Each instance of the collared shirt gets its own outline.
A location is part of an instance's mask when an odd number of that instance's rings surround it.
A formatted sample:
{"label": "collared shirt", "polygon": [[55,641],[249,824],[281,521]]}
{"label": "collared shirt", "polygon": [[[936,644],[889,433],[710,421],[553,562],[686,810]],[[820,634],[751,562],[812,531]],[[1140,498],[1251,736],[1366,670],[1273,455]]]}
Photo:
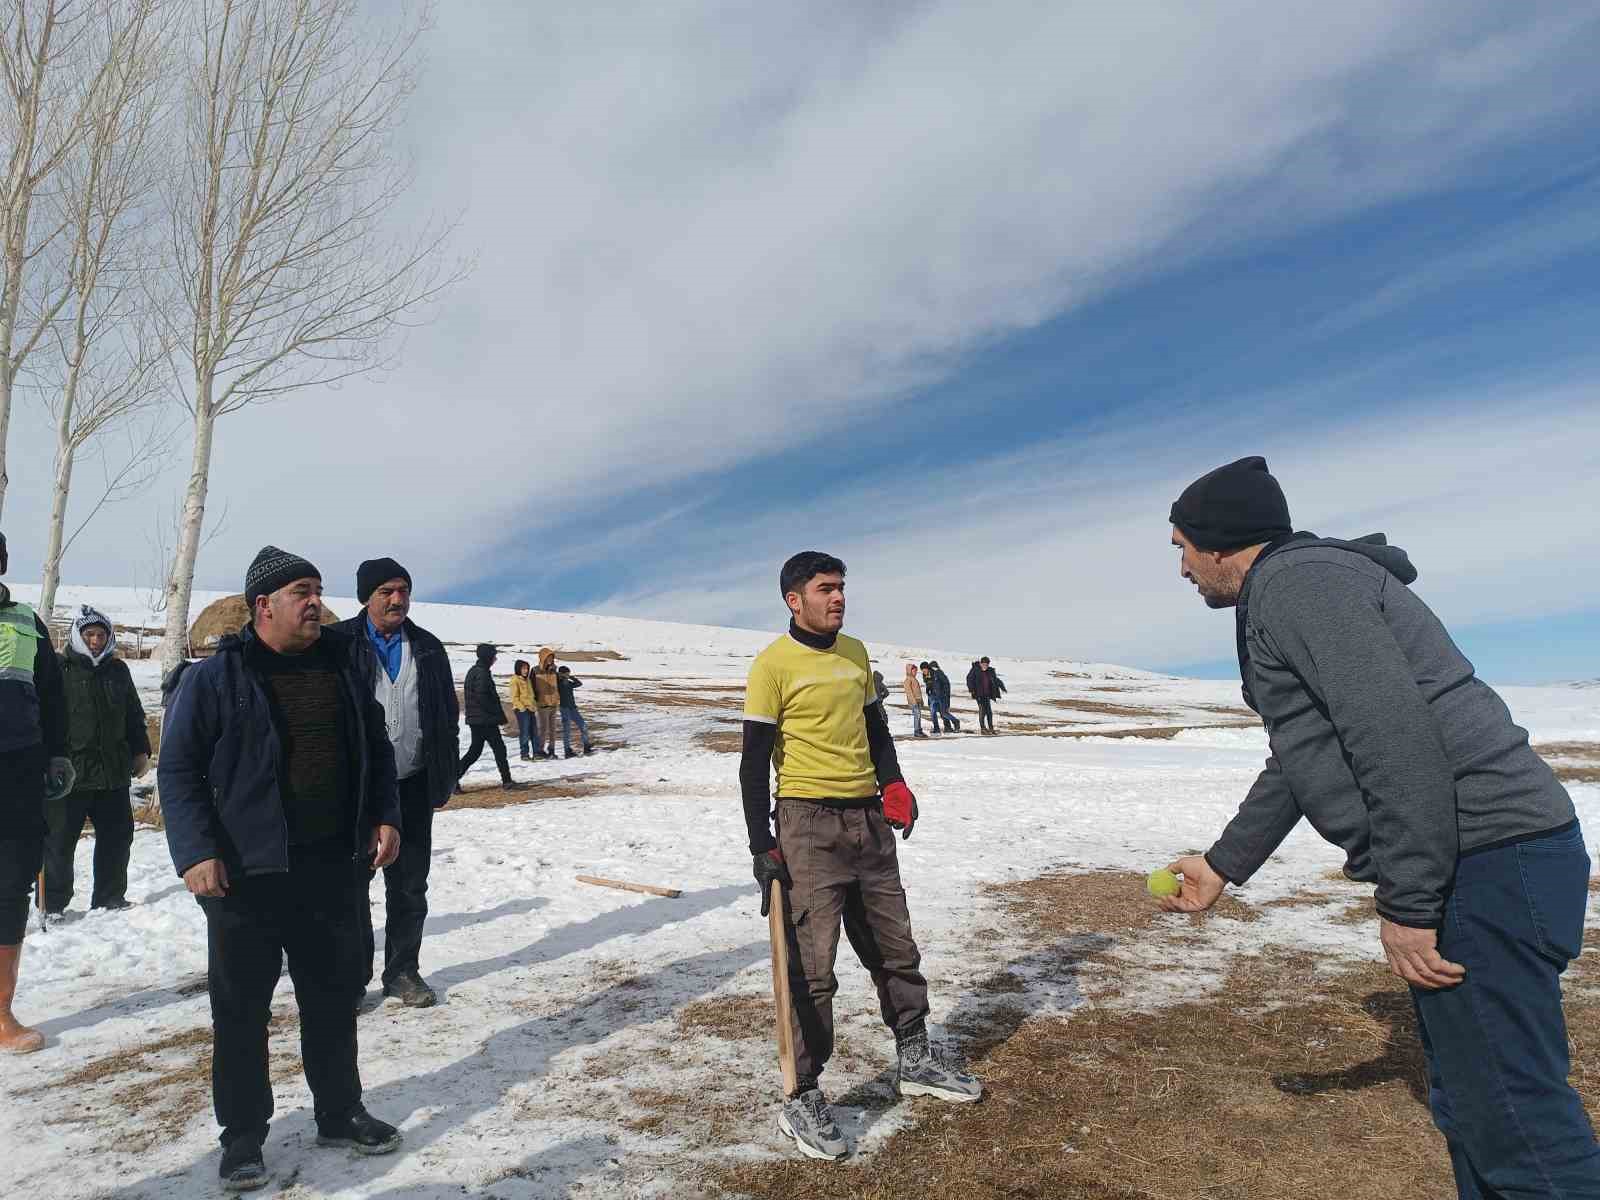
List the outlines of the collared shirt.
{"label": "collared shirt", "polygon": [[378,631],[368,615],[365,619],[366,632],[391,682],[397,681],[401,669],[403,642],[403,627],[391,635],[385,635]]}

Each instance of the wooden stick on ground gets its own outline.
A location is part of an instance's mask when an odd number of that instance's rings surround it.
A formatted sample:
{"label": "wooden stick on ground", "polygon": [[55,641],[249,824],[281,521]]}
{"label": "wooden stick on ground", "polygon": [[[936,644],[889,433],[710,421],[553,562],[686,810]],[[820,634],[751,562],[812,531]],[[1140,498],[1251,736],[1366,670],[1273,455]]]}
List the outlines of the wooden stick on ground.
{"label": "wooden stick on ground", "polygon": [[586,875],[577,875],[577,881],[594,885],[669,898],[680,898],[682,890],[622,881]]}

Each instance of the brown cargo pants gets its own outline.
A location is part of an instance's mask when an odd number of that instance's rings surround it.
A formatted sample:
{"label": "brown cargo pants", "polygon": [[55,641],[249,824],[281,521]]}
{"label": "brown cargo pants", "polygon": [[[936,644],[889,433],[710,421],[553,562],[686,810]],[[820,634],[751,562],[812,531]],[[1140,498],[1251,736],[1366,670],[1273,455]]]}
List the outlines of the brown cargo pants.
{"label": "brown cargo pants", "polygon": [[894,830],[888,826],[877,803],[865,808],[840,808],[819,802],[779,797],[777,820],[777,840],[793,884],[787,896],[791,1020],[799,1079],[816,1079],[831,1056],[834,1039],[832,1003],[838,984],[834,969],[841,925],[860,962],[867,968],[877,989],[883,1021],[899,1038],[918,1029],[928,1014],[927,988],[898,870]]}

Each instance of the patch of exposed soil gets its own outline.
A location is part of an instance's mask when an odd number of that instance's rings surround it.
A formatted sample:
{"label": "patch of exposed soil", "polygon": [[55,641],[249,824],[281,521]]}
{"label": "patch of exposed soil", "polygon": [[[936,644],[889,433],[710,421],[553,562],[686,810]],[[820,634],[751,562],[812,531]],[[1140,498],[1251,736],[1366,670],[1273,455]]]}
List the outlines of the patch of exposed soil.
{"label": "patch of exposed soil", "polygon": [[694,692],[669,690],[633,691],[622,693],[618,698],[629,704],[660,707],[715,708],[742,710],[743,704],[741,687],[740,696],[704,694]]}
{"label": "patch of exposed soil", "polygon": [[1558,780],[1568,783],[1600,783],[1600,766],[1574,766],[1557,763],[1552,768]]}
{"label": "patch of exposed soil", "polygon": [[[985,984],[999,998],[963,1049],[988,1088],[983,1104],[948,1108],[916,1100],[918,1123],[896,1134],[870,1158],[844,1170],[788,1159],[713,1168],[719,1186],[763,1200],[827,1197],[946,1200],[1129,1200],[1183,1195],[1228,1200],[1387,1195],[1443,1200],[1454,1195],[1446,1152],[1426,1107],[1423,1063],[1407,990],[1378,963],[1358,963],[1330,975],[1321,956],[1273,949],[1239,961],[1219,994],[1148,1013],[1088,1003],[1067,1016],[1033,1017],[1017,998],[1019,974],[1001,970]],[[1083,980],[1093,994],[1126,996],[1138,980],[1108,953],[1112,936],[1160,937],[1153,906],[1129,902],[1138,875],[1090,871],[1002,885],[989,889],[1065,958],[1099,957],[1102,971]],[[1566,1004],[1574,1050],[1574,1081],[1593,1113],[1600,1102],[1600,998],[1570,990]],[[1596,970],[1588,953],[1573,968],[1580,977]],[[1030,971],[1049,965],[1033,955]]]}
{"label": "patch of exposed soil", "polygon": [[543,801],[580,798],[604,790],[604,775],[592,772],[549,780],[525,781],[520,788],[509,791],[498,785],[466,788],[463,794],[452,796],[444,811],[468,809],[494,809]]}
{"label": "patch of exposed soil", "polygon": [[1214,729],[1259,728],[1259,721],[1242,721],[1184,725],[1148,726],[1144,727],[1104,729],[1100,728],[1061,730],[1040,730],[1029,735],[1053,738],[1077,738],[1102,737],[1117,739],[1169,740],[1184,731],[1194,729]]}
{"label": "patch of exposed soil", "polygon": [[557,662],[578,663],[629,661],[627,656],[611,649],[570,650],[557,648],[554,651]]}
{"label": "patch of exposed soil", "polygon": [[1583,741],[1554,742],[1535,743],[1533,747],[1540,755],[1548,760],[1557,760],[1568,759],[1600,764],[1600,743]]}
{"label": "patch of exposed soil", "polygon": [[718,753],[737,754],[742,751],[743,741],[743,730],[715,730],[696,733],[694,741],[703,747]]}
{"label": "patch of exposed soil", "polygon": [[1177,715],[1174,711],[1146,706],[1136,706],[1076,698],[1052,698],[1042,702],[1050,706],[1067,710],[1107,716],[1130,718],[1169,719]]}
{"label": "patch of exposed soil", "polygon": [[775,1036],[773,1000],[769,995],[713,996],[683,1006],[676,1017],[679,1030],[686,1036],[704,1034],[726,1040],[769,1039]]}

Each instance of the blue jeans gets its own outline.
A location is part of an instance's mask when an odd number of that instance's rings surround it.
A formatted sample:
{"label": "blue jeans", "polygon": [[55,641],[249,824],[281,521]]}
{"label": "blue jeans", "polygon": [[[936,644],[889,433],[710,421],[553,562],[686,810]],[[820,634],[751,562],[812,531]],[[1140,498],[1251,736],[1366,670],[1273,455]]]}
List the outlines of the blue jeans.
{"label": "blue jeans", "polygon": [[520,754],[524,759],[530,756],[530,744],[537,746],[537,741],[534,730],[535,720],[535,712],[527,710],[516,710],[515,714],[518,727]]}
{"label": "blue jeans", "polygon": [[914,726],[914,736],[922,736],[922,705],[919,703],[910,705],[913,718]]}
{"label": "blue jeans", "polygon": [[1568,1041],[1561,1001],[1560,974],[1581,949],[1590,863],[1576,822],[1570,830],[1460,857],[1438,945],[1442,956],[1467,968],[1466,980],[1456,987],[1434,991],[1412,988],[1429,1072],[1430,1102],[1435,1122],[1446,1139],[1461,1200],[1600,1199],[1600,1150],[1579,1097],[1567,1081],[1570,1068]]}
{"label": "blue jeans", "polygon": [[561,707],[560,712],[562,731],[562,737],[565,753],[570,756],[572,752],[572,745],[570,735],[570,726],[575,724],[580,736],[582,748],[586,750],[590,747],[589,737],[584,719],[576,708]]}

